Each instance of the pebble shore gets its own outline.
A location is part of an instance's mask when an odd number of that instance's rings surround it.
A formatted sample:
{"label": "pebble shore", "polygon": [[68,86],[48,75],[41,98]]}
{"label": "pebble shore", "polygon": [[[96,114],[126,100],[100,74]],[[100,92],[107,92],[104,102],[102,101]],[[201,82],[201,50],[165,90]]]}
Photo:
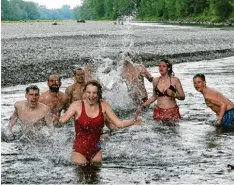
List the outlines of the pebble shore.
{"label": "pebble shore", "polygon": [[174,63],[198,61],[199,60],[207,60],[232,56],[234,55],[234,30],[230,29],[216,28],[205,28],[186,26],[143,24],[140,26],[136,24],[132,24],[116,25],[112,22],[88,22],[84,23],[68,22],[63,22],[58,25],[53,25],[49,22],[38,22],[33,23],[2,23],[2,38],[1,42],[2,46],[1,50],[2,54],[2,72],[1,81],[2,87],[45,81],[50,74],[54,73],[58,73],[64,78],[72,77],[75,67],[91,62],[96,58],[110,58],[115,60],[120,51],[129,51],[134,52],[136,59],[147,67],[157,65],[159,60],[163,58],[169,59]]}

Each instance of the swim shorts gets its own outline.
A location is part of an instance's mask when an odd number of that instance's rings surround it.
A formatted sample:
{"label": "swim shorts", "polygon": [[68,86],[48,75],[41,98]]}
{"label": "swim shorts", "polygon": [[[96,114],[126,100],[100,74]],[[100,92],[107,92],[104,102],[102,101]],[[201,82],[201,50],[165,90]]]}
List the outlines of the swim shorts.
{"label": "swim shorts", "polygon": [[227,110],[224,115],[221,122],[222,124],[223,125],[228,126],[229,125],[233,125],[234,127],[234,108],[230,108],[232,109]]}

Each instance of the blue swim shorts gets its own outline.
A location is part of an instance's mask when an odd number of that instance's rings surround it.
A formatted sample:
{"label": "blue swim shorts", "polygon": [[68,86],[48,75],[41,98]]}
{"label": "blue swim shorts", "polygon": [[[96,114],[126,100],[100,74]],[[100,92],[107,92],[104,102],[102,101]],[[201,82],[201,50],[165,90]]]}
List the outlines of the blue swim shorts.
{"label": "blue swim shorts", "polygon": [[222,123],[221,121],[222,125],[223,125],[227,126],[230,125],[234,126],[234,108],[230,108],[232,109],[227,110],[224,115],[222,119]]}

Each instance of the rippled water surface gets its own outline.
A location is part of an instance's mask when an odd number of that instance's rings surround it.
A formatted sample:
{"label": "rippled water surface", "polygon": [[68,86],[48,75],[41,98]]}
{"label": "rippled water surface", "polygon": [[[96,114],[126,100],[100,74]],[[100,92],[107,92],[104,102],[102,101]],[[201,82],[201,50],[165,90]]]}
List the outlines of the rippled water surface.
{"label": "rippled water surface", "polygon": [[[103,160],[103,165],[99,168],[90,167],[78,168],[70,163],[70,154],[72,150],[72,146],[74,134],[74,127],[72,123],[56,129],[56,134],[51,137],[46,136],[43,131],[35,136],[29,137],[21,134],[19,124],[14,127],[16,139],[10,140],[4,138],[4,129],[12,112],[14,102],[18,100],[24,99],[24,92],[26,85],[21,85],[12,87],[2,88],[2,111],[1,174],[2,183],[38,183],[43,184],[96,183],[122,184],[137,183],[143,184],[148,183],[184,183],[189,184],[193,183],[202,184],[234,184],[234,171],[230,171],[227,167],[227,164],[234,164],[234,157],[233,153],[234,143],[234,133],[232,129],[228,129],[218,128],[214,126],[216,118],[215,114],[206,107],[202,95],[193,89],[192,78],[196,73],[205,73],[207,81],[207,85],[220,91],[234,102],[234,57],[220,59],[207,61],[184,63],[174,65],[174,72],[181,80],[186,95],[186,99],[178,102],[183,120],[179,122],[179,126],[173,127],[161,125],[152,119],[152,108],[143,114],[144,125],[126,128],[115,132],[113,136],[107,137],[102,140]],[[114,110],[124,119],[132,118],[133,114],[133,110],[126,94],[126,90],[123,85],[119,91],[105,92],[104,94],[108,101],[112,102]],[[104,83],[115,81],[118,74],[100,77]],[[64,91],[68,84],[72,83],[73,79],[64,79],[61,90]],[[47,89],[46,82],[37,83],[42,92]],[[155,76],[159,75],[157,67],[153,67],[148,70]],[[152,85],[146,82],[147,89],[150,95],[152,94]]]}

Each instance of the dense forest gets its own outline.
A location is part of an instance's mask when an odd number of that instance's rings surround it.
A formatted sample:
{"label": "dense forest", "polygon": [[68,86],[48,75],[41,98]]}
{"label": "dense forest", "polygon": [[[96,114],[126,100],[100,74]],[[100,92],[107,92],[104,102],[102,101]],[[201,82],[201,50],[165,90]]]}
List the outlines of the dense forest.
{"label": "dense forest", "polygon": [[72,19],[101,20],[115,20],[124,16],[134,16],[138,20],[150,21],[171,20],[187,20],[200,21],[223,22],[225,21],[234,22],[234,0],[84,0],[82,6],[78,6],[73,9],[66,5],[59,9],[48,9],[44,6],[31,2],[27,2],[20,0],[1,0],[1,19],[4,20],[64,20]]}
{"label": "dense forest", "polygon": [[59,9],[48,9],[44,6],[37,4],[33,2],[28,2],[20,0],[1,0],[1,20],[3,21],[10,20],[8,21],[31,20],[65,20],[72,19],[72,14],[73,10],[67,5],[65,5]]}
{"label": "dense forest", "polygon": [[155,21],[160,20],[182,20],[207,21],[212,21],[216,22],[225,21],[234,21],[234,0],[84,0],[82,7],[78,7],[73,11],[77,11],[82,19],[109,19],[114,20],[121,16],[126,15],[132,15],[136,17],[136,19],[141,20]]}

